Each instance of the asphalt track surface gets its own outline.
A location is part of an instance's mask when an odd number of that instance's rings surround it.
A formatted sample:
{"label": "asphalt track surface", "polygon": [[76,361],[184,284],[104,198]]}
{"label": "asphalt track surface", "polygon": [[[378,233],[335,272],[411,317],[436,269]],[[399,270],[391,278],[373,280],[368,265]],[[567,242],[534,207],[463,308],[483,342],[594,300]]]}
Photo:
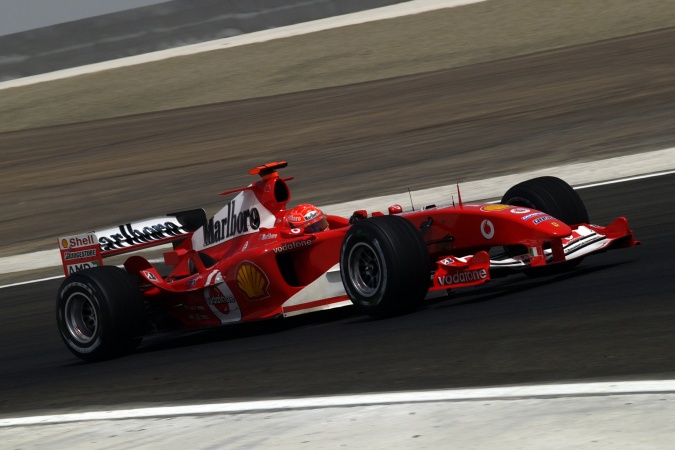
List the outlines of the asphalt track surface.
{"label": "asphalt track surface", "polygon": [[[213,202],[213,193],[248,182],[245,170],[265,160],[288,159],[297,179],[295,200],[338,201],[448,183],[448,173],[474,179],[571,160],[592,159],[674,146],[672,122],[675,100],[672,43],[675,30],[662,31],[541,54],[367,84],[0,135],[13,164],[16,196],[44,213],[39,218],[7,205],[3,228],[14,252],[82,223],[82,229],[120,220],[120,211],[143,216]],[[675,312],[672,270],[675,177],[671,175],[580,191],[595,222],[603,224],[620,215],[627,216],[643,246],[591,257],[571,274],[537,279],[520,276],[493,281],[489,286],[457,292],[412,315],[377,322],[355,314],[350,308],[279,322],[237,326],[193,334],[153,336],[132,356],[97,364],[81,364],[61,343],[54,324],[54,296],[60,280],[0,289],[0,412],[4,417],[45,412],[247,399],[586,380],[670,379],[674,377],[672,332]],[[149,171],[141,164],[150,161],[157,170]],[[92,175],[74,180],[73,173]]]}
{"label": "asphalt track surface", "polygon": [[626,215],[643,245],[590,257],[570,274],[537,278],[520,275],[493,281],[487,286],[457,291],[414,314],[386,320],[371,320],[347,308],[282,321],[233,326],[199,333],[159,335],[147,339],[135,355],[96,364],[83,364],[68,352],[59,339],[54,322],[54,296],[59,280],[0,290],[0,338],[3,344],[0,356],[0,416],[9,417],[48,412],[84,411],[105,408],[324,395],[557,382],[645,379],[672,379],[675,375],[672,331],[675,320],[675,284],[671,265],[675,242],[672,230],[675,214],[663,201],[675,194],[675,175],[580,190],[595,222],[605,223],[618,215]]}

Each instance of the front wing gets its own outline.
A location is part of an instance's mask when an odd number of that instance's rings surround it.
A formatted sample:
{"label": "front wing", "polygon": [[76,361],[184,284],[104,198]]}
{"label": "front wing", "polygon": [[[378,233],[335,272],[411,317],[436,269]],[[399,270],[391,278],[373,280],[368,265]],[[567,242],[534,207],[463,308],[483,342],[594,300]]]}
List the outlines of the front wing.
{"label": "front wing", "polygon": [[490,264],[491,269],[521,269],[558,263],[569,261],[584,257],[590,254],[603,252],[611,248],[631,247],[640,244],[634,238],[633,233],[629,228],[626,218],[620,217],[606,227],[588,224],[583,224],[573,229],[573,234],[556,242],[552,242],[550,248],[544,248],[540,246],[527,247],[527,253],[511,256],[503,256],[491,259]]}

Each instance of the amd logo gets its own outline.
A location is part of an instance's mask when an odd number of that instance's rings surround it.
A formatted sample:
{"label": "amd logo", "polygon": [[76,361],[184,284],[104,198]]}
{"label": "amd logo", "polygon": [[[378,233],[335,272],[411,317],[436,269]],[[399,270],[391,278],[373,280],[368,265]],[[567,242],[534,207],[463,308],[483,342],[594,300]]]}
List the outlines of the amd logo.
{"label": "amd logo", "polygon": [[69,276],[77,272],[87,269],[95,267],[98,267],[98,263],[96,261],[92,261],[90,262],[86,262],[78,264],[68,265],[67,267]]}

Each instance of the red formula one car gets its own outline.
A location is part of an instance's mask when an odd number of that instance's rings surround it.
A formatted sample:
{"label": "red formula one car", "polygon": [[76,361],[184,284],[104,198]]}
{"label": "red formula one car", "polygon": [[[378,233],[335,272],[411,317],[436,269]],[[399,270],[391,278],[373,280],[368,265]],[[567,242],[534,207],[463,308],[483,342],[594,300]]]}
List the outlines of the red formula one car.
{"label": "red formula one car", "polygon": [[[544,176],[521,183],[508,190],[499,204],[463,204],[441,207],[429,207],[404,213],[399,205],[389,207],[388,214],[357,211],[349,218],[327,215],[308,203],[287,210],[291,196],[287,181],[277,173],[288,164],[279,161],[254,168],[249,173],[262,178],[246,187],[222,193],[238,194],[208,221],[204,210],[190,210],[138,223],[128,223],[112,229],[59,238],[65,277],[57,295],[57,321],[62,339],[74,354],[87,361],[107,359],[133,351],[147,331],[161,329],[201,329],[228,324],[295,315],[353,304],[368,316],[383,317],[406,313],[418,307],[426,297],[452,289],[483,284],[492,277],[520,271],[551,272],[570,269],[588,254],[637,244],[625,218],[620,218],[605,227],[590,224],[584,204],[575,191],[561,179]],[[140,255],[127,258],[123,268],[102,265],[105,257],[160,245],[172,241],[173,249],[164,253],[164,265],[160,269]]]}

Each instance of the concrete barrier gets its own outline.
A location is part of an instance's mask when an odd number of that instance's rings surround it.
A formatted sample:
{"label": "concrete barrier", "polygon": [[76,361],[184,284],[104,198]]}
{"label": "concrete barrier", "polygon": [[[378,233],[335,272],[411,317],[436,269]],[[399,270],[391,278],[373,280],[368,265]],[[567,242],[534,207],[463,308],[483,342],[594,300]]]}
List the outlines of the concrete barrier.
{"label": "concrete barrier", "polygon": [[407,0],[203,0],[196,2],[189,0],[175,0],[164,3],[65,23],[0,37],[0,81],[24,77],[104,61],[263,30],[400,3]]}

